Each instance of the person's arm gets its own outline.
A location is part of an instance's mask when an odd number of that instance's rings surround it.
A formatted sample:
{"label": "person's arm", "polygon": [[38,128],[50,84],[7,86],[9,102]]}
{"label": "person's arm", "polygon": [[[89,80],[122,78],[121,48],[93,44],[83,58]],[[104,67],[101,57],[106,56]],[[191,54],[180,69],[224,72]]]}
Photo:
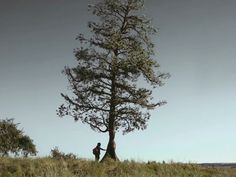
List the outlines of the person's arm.
{"label": "person's arm", "polygon": [[106,151],[107,150],[100,147],[100,150]]}

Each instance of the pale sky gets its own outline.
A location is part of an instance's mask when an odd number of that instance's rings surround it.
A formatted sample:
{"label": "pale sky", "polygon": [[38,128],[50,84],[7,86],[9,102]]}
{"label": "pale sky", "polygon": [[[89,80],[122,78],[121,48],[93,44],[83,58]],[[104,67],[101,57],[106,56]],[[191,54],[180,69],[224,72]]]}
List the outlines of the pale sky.
{"label": "pale sky", "polygon": [[[160,63],[162,71],[169,72],[172,76],[163,87],[154,91],[155,99],[167,100],[168,104],[152,112],[148,128],[144,131],[136,131],[127,135],[123,136],[121,132],[116,135],[117,154],[120,159],[132,159],[140,161],[154,160],[158,161],[203,162],[236,162],[236,144],[235,140],[236,134],[236,72],[235,68],[236,64],[236,21],[236,0],[146,0],[145,12],[153,21],[154,26],[160,28],[159,34],[153,39],[156,46],[156,59]],[[82,0],[0,0],[0,118],[15,118],[15,122],[21,123],[20,127],[33,139],[41,156],[49,155],[51,149],[57,146],[62,151],[67,153],[72,152],[83,158],[93,158],[92,149],[99,141],[105,149],[108,141],[108,135],[94,132],[86,125],[75,123],[71,117],[59,118],[56,114],[56,110],[63,100],[59,93],[69,93],[67,78],[60,72],[65,65],[73,66],[74,62],[73,49],[80,45],[75,39],[76,35],[80,33],[88,34],[87,27],[87,22],[93,18],[87,10],[87,4],[92,1]]]}

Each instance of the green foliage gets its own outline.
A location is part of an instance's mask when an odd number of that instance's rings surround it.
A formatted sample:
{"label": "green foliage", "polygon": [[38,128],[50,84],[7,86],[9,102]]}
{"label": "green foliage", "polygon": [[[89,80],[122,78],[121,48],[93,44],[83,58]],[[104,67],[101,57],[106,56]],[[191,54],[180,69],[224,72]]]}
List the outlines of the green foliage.
{"label": "green foliage", "polygon": [[151,21],[143,15],[139,15],[145,3],[141,0],[103,0],[94,5],[89,6],[93,14],[98,17],[99,21],[89,22],[88,27],[93,35],[90,37],[86,37],[81,33],[77,38],[81,44],[80,48],[75,49],[74,53],[77,61],[77,66],[73,67],[65,67],[64,72],[68,79],[74,95],[72,97],[62,94],[67,104],[62,104],[58,110],[58,116],[71,115],[76,121],[78,120],[89,125],[93,130],[101,132],[115,131],[123,128],[123,133],[128,133],[136,129],[145,129],[150,116],[148,110],[153,109],[165,103],[165,101],[152,101],[152,90],[138,85],[138,79],[143,78],[147,83],[155,88],[163,85],[163,80],[170,75],[160,72],[159,65],[155,59],[154,45],[151,39],[154,34],[158,31],[151,25]]}
{"label": "green foliage", "polygon": [[66,160],[71,159],[75,159],[73,160],[77,159],[77,156],[75,154],[71,153],[66,154],[62,152],[59,151],[58,147],[55,147],[55,148],[51,150],[51,157],[55,159],[64,159],[64,160],[68,159]]}
{"label": "green foliage", "polygon": [[0,155],[3,156],[8,156],[10,152],[16,156],[20,153],[24,156],[26,157],[30,154],[31,155],[36,155],[37,151],[32,139],[30,139],[30,137],[26,135],[24,135],[23,131],[18,129],[18,125],[20,125],[13,122],[15,121],[12,119],[1,119],[0,122]]}
{"label": "green foliage", "polygon": [[[150,117],[149,110],[154,109],[166,103],[165,101],[152,100],[152,89],[163,85],[163,80],[169,77],[169,75],[160,71],[158,63],[155,58],[154,45],[151,38],[158,32],[152,25],[150,20],[139,13],[143,10],[144,0],[102,0],[93,5],[89,5],[90,11],[97,17],[98,21],[93,21],[88,23],[89,30],[93,35],[87,38],[82,34],[78,35],[77,39],[80,43],[80,47],[74,50],[77,65],[73,67],[65,67],[63,73],[67,76],[73,95],[69,96],[65,94],[61,94],[66,103],[61,105],[58,110],[58,114],[61,118],[66,115],[73,117],[75,121],[80,121],[90,126],[92,130],[104,133],[109,132],[109,140],[105,154],[102,161],[107,157],[118,160],[115,151],[116,147],[115,142],[115,133],[120,130],[125,134],[136,130],[143,130],[147,128],[147,123]],[[146,81],[146,86],[139,84],[140,79]]]}
{"label": "green foliage", "polygon": [[209,168],[201,167],[197,165],[193,164],[187,164],[169,163],[163,164],[152,162],[154,163],[140,163],[132,161],[118,162],[111,161],[104,163],[99,163],[92,161],[85,160],[61,159],[44,158],[42,159],[20,159],[0,158],[0,177],[236,177],[236,169],[224,168]]}
{"label": "green foliage", "polygon": [[36,147],[33,143],[32,139],[30,139],[30,137],[26,135],[23,135],[23,136],[19,138],[19,149],[24,157],[26,157],[30,154],[31,155],[35,155],[37,154]]}

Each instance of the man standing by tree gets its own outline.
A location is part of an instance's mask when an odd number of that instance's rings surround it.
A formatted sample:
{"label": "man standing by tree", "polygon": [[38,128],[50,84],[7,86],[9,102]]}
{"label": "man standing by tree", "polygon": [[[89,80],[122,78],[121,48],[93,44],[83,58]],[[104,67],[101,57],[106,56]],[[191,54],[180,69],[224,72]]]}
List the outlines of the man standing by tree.
{"label": "man standing by tree", "polygon": [[101,148],[101,143],[100,142],[96,144],[98,145],[93,149],[93,153],[95,156],[95,160],[98,161],[99,161],[100,157],[100,150],[107,151],[105,149]]}
{"label": "man standing by tree", "polygon": [[97,4],[89,6],[93,14],[100,18],[100,22],[89,22],[88,26],[93,34],[89,39],[80,34],[77,38],[82,45],[74,51],[77,62],[77,66],[71,68],[65,67],[64,72],[67,77],[75,97],[61,94],[66,101],[66,105],[62,104],[58,110],[58,115],[62,117],[66,115],[70,115],[76,120],[89,125],[95,131],[109,134],[109,139],[106,152],[104,158],[109,157],[117,161],[115,139],[116,130],[123,129],[124,134],[134,131],[135,129],[144,130],[150,117],[148,110],[154,109],[165,103],[165,101],[152,101],[152,90],[145,86],[142,87],[137,81],[141,78],[154,88],[163,85],[163,79],[167,78],[169,75],[159,71],[159,65],[154,58],[154,45],[151,40],[151,36],[156,34],[156,29],[151,26],[151,21],[144,16],[139,14],[144,5],[143,0],[100,0]]}

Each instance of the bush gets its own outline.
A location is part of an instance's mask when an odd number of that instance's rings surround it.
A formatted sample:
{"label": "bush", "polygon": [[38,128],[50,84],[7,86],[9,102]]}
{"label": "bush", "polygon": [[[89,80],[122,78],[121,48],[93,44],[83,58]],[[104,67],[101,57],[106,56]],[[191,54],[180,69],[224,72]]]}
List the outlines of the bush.
{"label": "bush", "polygon": [[70,159],[74,159],[72,160],[78,159],[76,155],[72,153],[65,154],[65,153],[59,151],[58,147],[55,147],[55,148],[51,150],[51,157],[57,159],[63,159],[65,160]]}

